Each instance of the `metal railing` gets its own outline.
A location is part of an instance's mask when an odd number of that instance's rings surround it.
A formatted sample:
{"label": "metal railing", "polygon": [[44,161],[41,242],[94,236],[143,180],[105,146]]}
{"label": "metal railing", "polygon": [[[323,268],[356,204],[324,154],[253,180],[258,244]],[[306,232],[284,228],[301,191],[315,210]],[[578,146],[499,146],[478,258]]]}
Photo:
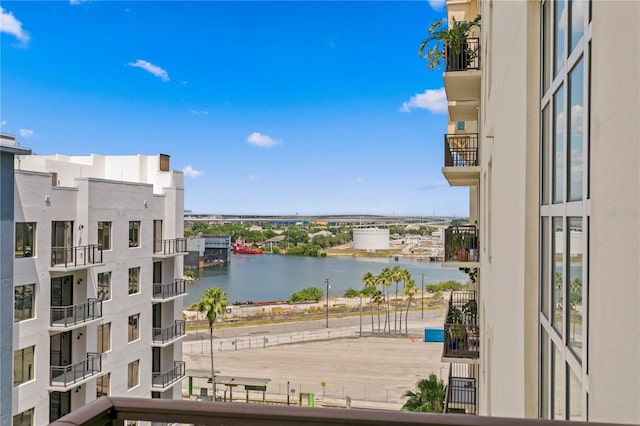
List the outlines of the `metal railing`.
{"label": "metal railing", "polygon": [[444,163],[445,167],[473,167],[478,166],[478,133],[468,133],[466,134],[444,134]]}
{"label": "metal railing", "polygon": [[185,279],[175,279],[174,281],[166,284],[158,283],[153,283],[153,299],[165,299],[185,294]]}
{"label": "metal railing", "polygon": [[449,369],[449,374],[444,409],[445,413],[470,414],[477,414],[477,384],[479,365],[451,363]]}
{"label": "metal railing", "polygon": [[101,372],[101,354],[89,352],[84,360],[66,366],[50,366],[50,386],[55,387],[53,386],[65,388],[76,383]]}
{"label": "metal railing", "polygon": [[466,358],[477,359],[479,356],[479,346],[480,342],[477,310],[477,304],[475,291],[452,291],[450,295],[449,305],[445,319],[444,328],[444,334],[443,357],[448,358]]}
{"label": "metal railing", "polygon": [[176,239],[154,240],[154,254],[170,255],[182,253],[187,252],[187,238],[174,238]]}
{"label": "metal railing", "polygon": [[51,326],[57,326],[66,327],[100,318],[102,317],[102,300],[98,299],[90,298],[87,302],[69,306],[51,306],[50,323]]}
{"label": "metal railing", "polygon": [[477,262],[479,254],[478,229],[472,225],[464,226],[451,226],[445,229],[445,262]]}
{"label": "metal railing", "polygon": [[182,320],[175,320],[175,324],[166,328],[152,328],[153,335],[152,339],[154,343],[165,343],[169,341],[173,340],[185,334],[185,322]]}
{"label": "metal railing", "polygon": [[152,388],[164,388],[172,383],[176,382],[179,379],[185,377],[185,361],[174,361],[173,368],[167,371],[163,372],[152,372]]}
{"label": "metal railing", "polygon": [[51,266],[64,266],[65,268],[69,267],[86,266],[95,264],[99,264],[103,262],[103,253],[102,246],[97,244],[90,244],[83,246],[65,246],[61,247],[57,246],[52,246],[51,251]]}
{"label": "metal railing", "polygon": [[480,53],[479,38],[467,38],[465,42],[459,43],[455,43],[448,41],[445,44],[446,72],[454,71],[480,70]]}
{"label": "metal railing", "polygon": [[110,397],[105,396],[97,399],[52,422],[50,426],[123,426],[126,420],[169,423],[208,425],[226,425],[230,426],[243,425],[265,426],[278,424],[287,425],[308,424],[318,426],[341,425],[366,426],[544,426],[558,425],[577,426],[615,426],[611,423],[587,422],[575,421],[571,422],[531,419],[416,413],[395,411],[366,410],[331,408],[316,409],[305,407],[298,407],[236,403],[215,403],[199,401]]}

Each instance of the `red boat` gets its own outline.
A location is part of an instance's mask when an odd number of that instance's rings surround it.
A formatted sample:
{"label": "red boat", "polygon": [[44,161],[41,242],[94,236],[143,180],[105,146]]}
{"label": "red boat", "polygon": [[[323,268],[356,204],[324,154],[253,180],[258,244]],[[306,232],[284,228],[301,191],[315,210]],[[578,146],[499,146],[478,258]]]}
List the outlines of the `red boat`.
{"label": "red boat", "polygon": [[263,250],[261,249],[253,248],[247,244],[246,244],[241,240],[237,240],[237,242],[233,244],[232,245],[232,251],[237,254],[263,254]]}

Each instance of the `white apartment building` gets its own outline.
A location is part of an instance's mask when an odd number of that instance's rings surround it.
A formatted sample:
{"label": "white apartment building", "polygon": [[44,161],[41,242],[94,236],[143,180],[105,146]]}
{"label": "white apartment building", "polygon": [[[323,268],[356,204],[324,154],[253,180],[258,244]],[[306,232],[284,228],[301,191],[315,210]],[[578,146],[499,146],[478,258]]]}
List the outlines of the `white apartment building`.
{"label": "white apartment building", "polygon": [[[640,1],[552,0],[446,0],[449,24],[481,15],[481,26],[471,31],[466,45],[467,60],[447,64],[443,76],[449,107],[449,129],[445,139],[445,163],[443,173],[451,185],[470,187],[470,212],[472,227],[449,229],[446,238],[447,265],[478,269],[474,292],[453,295],[449,310],[462,309],[469,300],[475,300],[477,312],[458,321],[453,314],[445,320],[445,330],[463,323],[464,336],[444,346],[443,359],[453,363],[448,400],[449,411],[476,412],[481,415],[640,423],[640,209]],[[462,245],[467,253],[457,254]]]}
{"label": "white apartment building", "polygon": [[[15,162],[13,284],[13,365],[12,412],[14,425],[38,425],[50,422],[104,395],[152,398],[181,399],[181,380],[186,376],[180,340],[185,334],[182,307],[185,285],[182,275],[186,241],[183,237],[183,174],[169,169],[169,156],[161,154],[152,156],[17,156]],[[3,325],[9,322],[7,313],[3,310]]]}

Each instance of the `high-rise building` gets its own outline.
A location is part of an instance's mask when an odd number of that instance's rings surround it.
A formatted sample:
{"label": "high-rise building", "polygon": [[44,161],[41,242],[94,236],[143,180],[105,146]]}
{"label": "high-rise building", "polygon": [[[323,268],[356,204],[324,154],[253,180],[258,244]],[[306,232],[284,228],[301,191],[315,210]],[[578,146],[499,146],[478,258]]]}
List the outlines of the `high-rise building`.
{"label": "high-rise building", "polygon": [[640,29],[640,1],[541,0],[515,1],[479,0],[446,0],[449,27],[482,16],[478,25],[468,32],[461,49],[449,45],[445,55],[444,84],[448,102],[449,129],[446,136],[443,173],[451,185],[470,187],[470,226],[447,229],[445,247],[448,265],[478,272],[472,292],[453,294],[445,327],[447,333],[443,358],[453,363],[448,399],[449,411],[476,412],[483,415],[640,423],[640,271],[638,259],[640,255]]}
{"label": "high-rise building", "polygon": [[15,189],[11,232],[5,235],[3,222],[3,247],[11,234],[13,278],[11,296],[15,308],[10,316],[2,309],[3,327],[8,323],[13,325],[13,383],[12,414],[14,425],[46,424],[104,395],[170,399],[181,399],[181,381],[185,376],[180,339],[186,334],[182,317],[182,301],[185,290],[182,269],[187,240],[183,239],[183,177],[181,172],[169,171],[169,156],[161,154],[152,156],[17,156],[15,160]]}

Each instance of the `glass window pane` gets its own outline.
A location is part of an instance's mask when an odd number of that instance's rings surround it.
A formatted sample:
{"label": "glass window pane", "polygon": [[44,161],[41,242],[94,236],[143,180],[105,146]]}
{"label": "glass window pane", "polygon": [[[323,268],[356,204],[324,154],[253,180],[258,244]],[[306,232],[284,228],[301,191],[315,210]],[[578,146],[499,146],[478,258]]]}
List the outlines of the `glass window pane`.
{"label": "glass window pane", "polygon": [[551,281],[550,267],[552,256],[550,249],[549,234],[550,236],[549,221],[550,223],[549,217],[542,217],[541,226],[541,239],[542,243],[541,264],[541,312],[548,318],[551,316],[549,315],[550,309],[550,295],[553,291],[554,287]]}
{"label": "glass window pane", "polygon": [[584,33],[584,28],[585,14],[587,11],[588,3],[584,0],[570,0],[571,25],[570,38],[570,52],[574,49],[578,42],[582,37]]}
{"label": "glass window pane", "polygon": [[554,95],[554,124],[553,147],[553,202],[558,203],[563,201],[564,180],[564,136],[566,124],[566,117],[564,105],[564,88],[562,85]]}
{"label": "glass window pane", "polygon": [[550,179],[549,177],[550,173],[549,154],[551,150],[549,133],[550,113],[550,108],[548,103],[542,112],[541,135],[541,155],[542,179],[541,197],[542,205],[549,205],[549,194],[550,190],[549,185]]}
{"label": "glass window pane", "polygon": [[551,36],[551,6],[552,2],[549,0],[543,4],[542,15],[543,52],[542,53],[542,95],[544,95],[548,90],[551,78],[550,75],[550,65],[552,61],[551,44],[552,37]]}
{"label": "glass window pane", "polygon": [[134,267],[136,268],[131,268],[129,269],[128,292],[129,295],[138,293],[140,292],[139,281],[140,267]]}
{"label": "glass window pane", "polygon": [[569,201],[580,200],[583,198],[583,140],[584,136],[583,119],[584,99],[583,80],[584,70],[582,57],[569,75],[570,104],[569,133],[569,147],[568,152],[570,170],[569,177]]}
{"label": "glass window pane", "polygon": [[567,277],[568,288],[569,316],[568,344],[574,354],[580,359],[582,359],[582,346],[583,342],[582,331],[583,314],[582,305],[583,298],[582,285],[584,239],[583,235],[582,218],[576,217],[567,218],[567,226],[569,231],[568,250],[570,262]]}
{"label": "glass window pane", "polygon": [[552,362],[552,373],[551,378],[552,382],[553,397],[552,401],[553,405],[553,419],[560,420],[565,420],[565,382],[564,363],[561,353],[555,345],[552,354],[553,359]]}
{"label": "glass window pane", "polygon": [[566,12],[567,11],[566,4],[566,0],[557,0],[555,3],[555,29],[554,33],[555,43],[555,58],[554,75],[557,75],[564,64],[565,56],[565,38],[567,21]]}
{"label": "glass window pane", "polygon": [[563,270],[564,260],[563,255],[564,246],[563,217],[554,217],[553,220],[554,236],[553,241],[554,281],[553,301],[554,313],[552,320],[552,324],[559,333],[563,334],[562,326],[563,322],[564,307],[563,300]]}
{"label": "glass window pane", "polygon": [[582,393],[580,380],[578,378],[571,369],[567,366],[568,393],[567,397],[568,401],[568,420],[583,420],[582,399]]}
{"label": "glass window pane", "polygon": [[550,419],[549,400],[551,390],[549,384],[550,365],[549,358],[549,337],[545,329],[541,327],[541,343],[540,348],[541,352],[540,385],[540,417],[543,419]]}

